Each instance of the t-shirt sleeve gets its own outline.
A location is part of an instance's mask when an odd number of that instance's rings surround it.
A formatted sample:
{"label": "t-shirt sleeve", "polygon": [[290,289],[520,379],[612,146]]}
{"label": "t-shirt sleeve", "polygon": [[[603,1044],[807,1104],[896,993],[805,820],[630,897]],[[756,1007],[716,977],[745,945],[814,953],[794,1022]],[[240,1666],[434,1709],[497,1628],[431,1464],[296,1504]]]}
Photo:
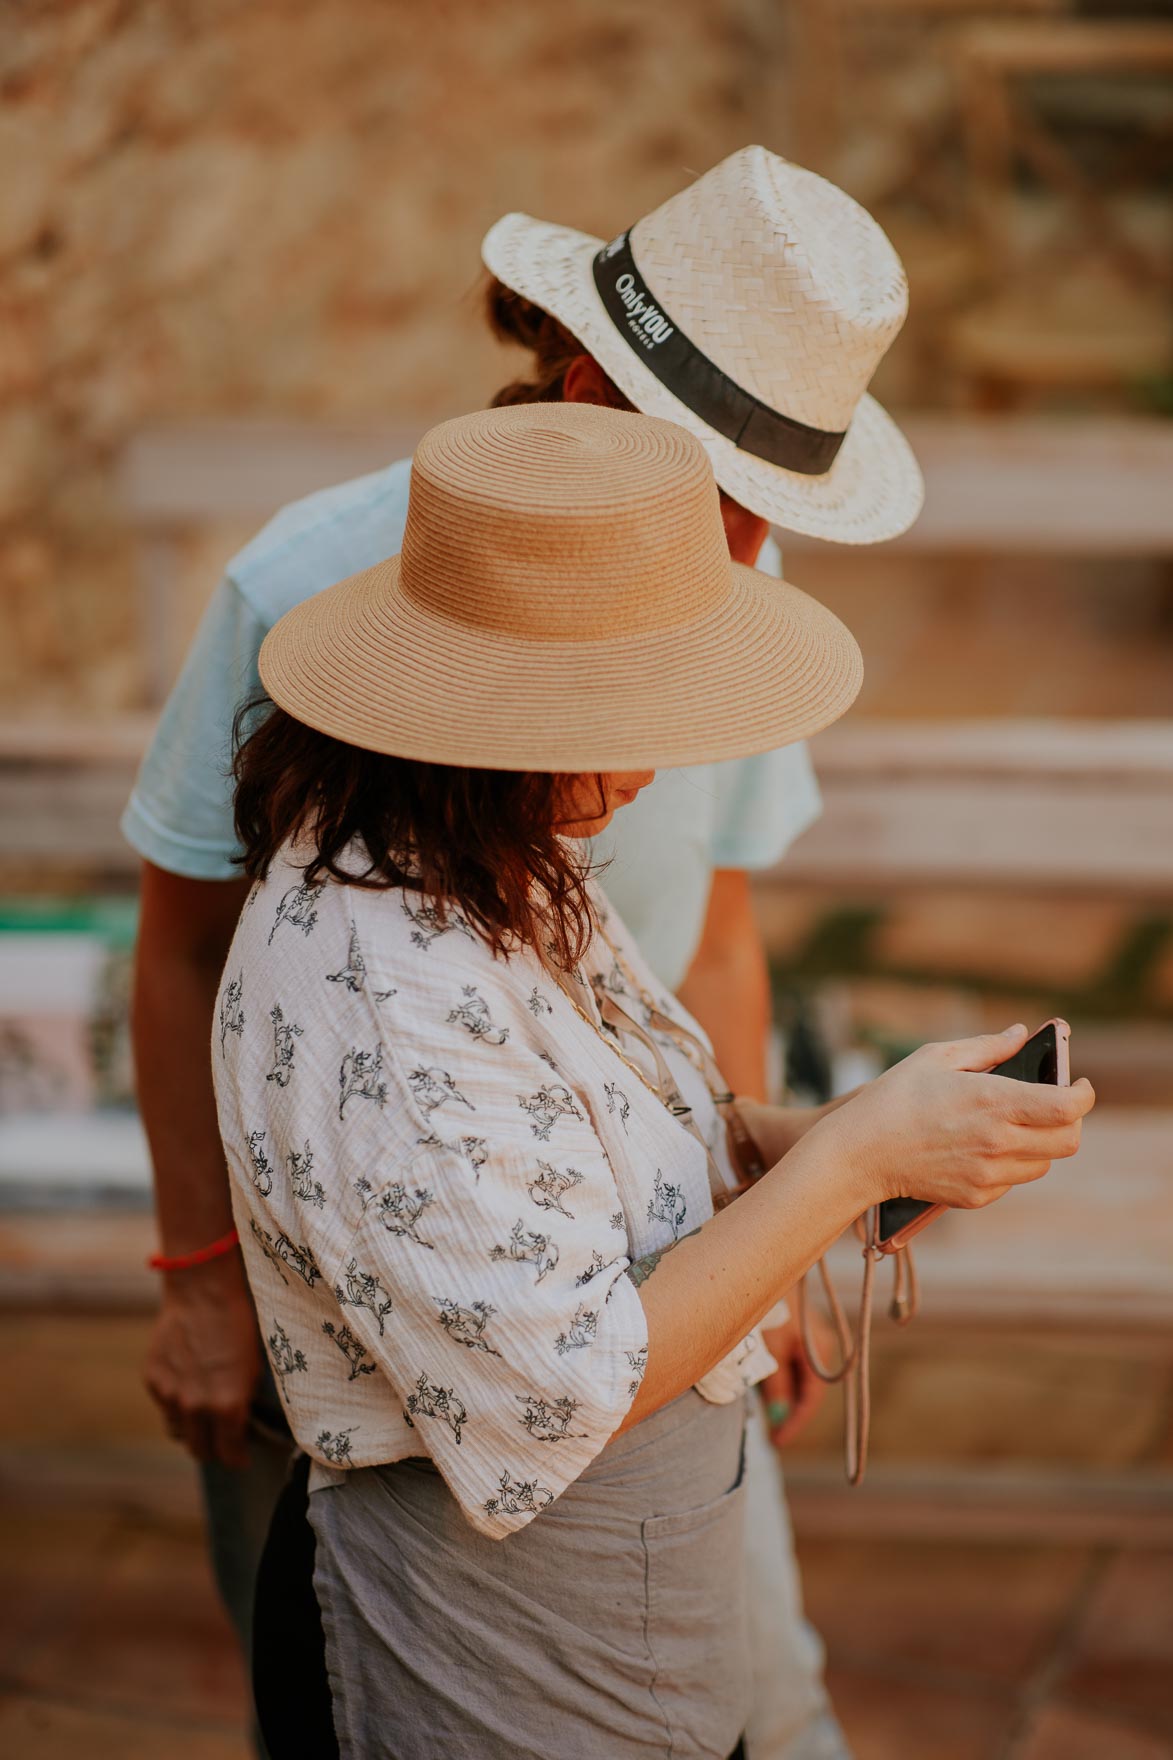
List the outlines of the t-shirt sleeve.
{"label": "t-shirt sleeve", "polygon": [[357,1229],[329,1276],[343,1299],[372,1279],[392,1298],[385,1316],[360,1301],[341,1310],[347,1324],[390,1380],[410,1422],[471,1524],[497,1539],[529,1523],[584,1471],[620,1425],[638,1388],[646,1358],[647,1330],[642,1305],[627,1272],[626,1234],[614,1225],[621,1203],[608,1157],[581,1097],[552,1071],[526,1036],[506,991],[486,980],[456,991],[452,1010],[413,1006],[408,1021],[394,996],[385,1004],[387,1041],[396,1048],[390,1076],[418,1115],[418,1150],[412,1162],[370,1192]]}
{"label": "t-shirt sleeve", "polygon": [[233,722],[238,706],[259,687],[257,659],[266,630],[229,577],[216,588],[152,738],[121,821],[122,833],[141,856],[167,871],[195,879],[228,880],[240,875],[232,860],[239,850],[233,827],[232,781],[229,774]]}
{"label": "t-shirt sleeve", "polygon": [[713,867],[758,870],[771,867],[821,814],[822,800],[807,747],[802,743],[715,766],[718,794],[711,855]]}

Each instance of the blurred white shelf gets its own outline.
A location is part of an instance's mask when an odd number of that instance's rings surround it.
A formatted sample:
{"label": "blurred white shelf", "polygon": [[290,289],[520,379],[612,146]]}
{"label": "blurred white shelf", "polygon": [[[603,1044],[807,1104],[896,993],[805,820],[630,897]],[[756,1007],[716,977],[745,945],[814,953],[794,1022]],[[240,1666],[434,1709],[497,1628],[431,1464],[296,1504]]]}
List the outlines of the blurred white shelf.
{"label": "blurred white shelf", "polygon": [[[1158,417],[1051,418],[1028,415],[911,415],[900,417],[926,478],[925,509],[915,526],[896,543],[903,549],[1068,553],[1109,555],[1173,553],[1173,424]],[[427,424],[422,420],[392,426],[223,420],[154,426],[140,430],[121,455],[120,486],[126,510],[148,532],[242,518],[262,520],[290,500],[382,467],[411,452]],[[786,550],[809,548],[816,541],[784,533]]]}
{"label": "blurred white shelf", "polygon": [[7,931],[0,935],[0,1010],[5,1015],[90,1013],[97,997],[100,980],[109,958],[108,946],[99,935],[80,932]]}
{"label": "blurred white shelf", "polygon": [[774,873],[787,882],[902,886],[965,885],[1170,896],[1173,892],[1173,721],[1096,722],[1033,719],[898,723],[856,721],[830,730],[812,743],[812,754],[825,799],[826,813],[795,845]]}
{"label": "blurred white shelf", "polygon": [[[1011,415],[911,415],[901,421],[925,476],[925,505],[916,524],[890,547],[905,551],[1103,556],[1168,554],[1173,552],[1173,423],[1161,417],[1058,417]],[[787,550],[809,549],[814,541],[782,534]]]}
{"label": "blurred white shelf", "polygon": [[67,1207],[88,1208],[119,1207],[141,1208],[151,1203],[151,1174],[146,1140],[138,1116],[128,1112],[96,1112],[72,1115],[22,1114],[0,1117],[0,1210]]}

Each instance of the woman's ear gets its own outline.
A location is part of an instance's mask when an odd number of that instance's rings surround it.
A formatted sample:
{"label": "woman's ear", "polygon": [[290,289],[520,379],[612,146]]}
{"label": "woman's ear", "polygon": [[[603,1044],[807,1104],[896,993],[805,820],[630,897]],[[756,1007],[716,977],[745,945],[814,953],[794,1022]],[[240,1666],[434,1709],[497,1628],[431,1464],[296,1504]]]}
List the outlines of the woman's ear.
{"label": "woman's ear", "polygon": [[563,381],[563,401],[598,405],[629,411],[632,407],[607,376],[597,361],[588,354],[584,353],[574,357],[566,369]]}

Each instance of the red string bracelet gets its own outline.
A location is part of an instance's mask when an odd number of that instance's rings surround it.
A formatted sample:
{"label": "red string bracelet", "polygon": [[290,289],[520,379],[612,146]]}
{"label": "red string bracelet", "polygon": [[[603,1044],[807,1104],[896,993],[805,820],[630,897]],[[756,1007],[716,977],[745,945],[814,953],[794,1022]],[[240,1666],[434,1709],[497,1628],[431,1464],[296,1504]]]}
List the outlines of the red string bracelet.
{"label": "red string bracelet", "polygon": [[239,1235],[234,1227],[229,1233],[210,1244],[187,1254],[172,1256],[156,1253],[147,1260],[148,1268],[155,1271],[170,1272],[197,1267],[226,1254],[239,1244]]}

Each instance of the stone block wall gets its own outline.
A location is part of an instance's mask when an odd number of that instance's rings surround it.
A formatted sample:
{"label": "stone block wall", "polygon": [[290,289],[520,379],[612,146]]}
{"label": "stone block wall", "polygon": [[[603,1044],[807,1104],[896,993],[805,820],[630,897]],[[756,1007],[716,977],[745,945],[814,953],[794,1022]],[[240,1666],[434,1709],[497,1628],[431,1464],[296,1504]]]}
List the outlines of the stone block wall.
{"label": "stone block wall", "polygon": [[[483,330],[477,301],[479,237],[511,207],[609,235],[729,151],[752,140],[786,148],[784,9],[772,0],[669,0],[638,6],[612,0],[67,0],[9,0],[0,30],[0,592],[6,637],[0,645],[2,714],[120,712],[142,701],[143,671],[132,545],[114,482],[114,461],[129,435],[148,422],[227,416],[433,418],[481,403],[511,367]],[[183,590],[195,612],[230,541],[195,545]]]}

